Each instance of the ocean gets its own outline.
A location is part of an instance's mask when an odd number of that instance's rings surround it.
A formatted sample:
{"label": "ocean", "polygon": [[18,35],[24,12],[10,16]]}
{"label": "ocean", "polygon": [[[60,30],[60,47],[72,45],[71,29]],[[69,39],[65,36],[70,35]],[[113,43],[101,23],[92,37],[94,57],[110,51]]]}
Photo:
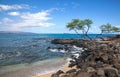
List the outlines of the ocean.
{"label": "ocean", "polygon": [[[31,69],[33,70],[33,66],[34,68],[34,72],[32,71],[31,75],[35,75],[37,73],[35,72],[40,73],[44,70],[44,72],[48,70],[45,70],[46,67],[51,69],[55,69],[50,66],[57,65],[61,63],[56,61],[60,60],[62,64],[63,61],[63,65],[67,62],[63,60],[60,59],[62,58],[66,58],[66,57],[71,54],[66,55],[66,53],[57,51],[58,52],[54,52],[48,49],[48,47],[56,48],[61,47],[65,47],[62,45],[57,45],[51,44],[51,42],[50,41],[54,39],[82,39],[82,37],[75,34],[41,34],[23,33],[0,33],[0,77],[15,77],[14,75],[16,72],[15,73],[11,75],[10,73],[8,75],[4,73],[6,73],[11,72],[11,68],[13,73],[14,70],[18,70],[19,68],[19,74],[18,72],[16,73],[21,75],[23,73],[20,73],[20,69],[24,68],[25,71],[25,67],[27,71]],[[93,38],[97,35],[95,34],[89,34],[91,38]],[[102,35],[105,37],[108,36],[112,36],[111,34],[107,35],[107,34]],[[31,77],[26,72],[25,76],[26,75],[25,77]],[[38,66],[40,67],[39,69],[37,68]],[[61,65],[57,66],[59,67]],[[44,66],[45,68],[43,68]],[[8,69],[9,67],[9,71]],[[41,72],[40,71],[41,69]],[[3,75],[4,74],[6,75]]]}

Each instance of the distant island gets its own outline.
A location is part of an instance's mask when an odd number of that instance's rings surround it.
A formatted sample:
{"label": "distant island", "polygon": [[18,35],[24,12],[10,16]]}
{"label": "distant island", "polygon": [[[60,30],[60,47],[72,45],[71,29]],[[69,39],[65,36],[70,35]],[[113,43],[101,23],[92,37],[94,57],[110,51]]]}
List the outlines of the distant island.
{"label": "distant island", "polygon": [[0,33],[4,33],[15,34],[35,34],[37,33],[28,32],[16,31],[0,31]]}

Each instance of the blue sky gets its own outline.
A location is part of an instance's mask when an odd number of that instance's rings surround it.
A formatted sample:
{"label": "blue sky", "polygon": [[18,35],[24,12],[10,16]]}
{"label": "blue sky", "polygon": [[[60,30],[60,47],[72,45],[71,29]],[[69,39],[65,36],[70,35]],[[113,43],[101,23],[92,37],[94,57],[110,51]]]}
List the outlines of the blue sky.
{"label": "blue sky", "polygon": [[74,31],[70,31],[65,27],[68,22],[69,22],[73,19],[78,18],[82,20],[83,19],[91,19],[93,22],[91,29],[89,32],[90,33],[100,33],[99,26],[103,24],[109,23],[115,26],[120,26],[120,0],[0,0],[0,31],[23,31],[27,32],[44,33],[74,33]]}

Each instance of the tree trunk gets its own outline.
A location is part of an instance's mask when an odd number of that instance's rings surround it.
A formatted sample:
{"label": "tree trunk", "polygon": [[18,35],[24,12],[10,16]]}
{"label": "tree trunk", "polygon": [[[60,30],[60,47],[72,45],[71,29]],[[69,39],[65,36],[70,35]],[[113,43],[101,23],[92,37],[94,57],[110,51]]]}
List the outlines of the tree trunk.
{"label": "tree trunk", "polygon": [[82,31],[83,35],[82,35],[85,40],[85,30],[83,29]]}
{"label": "tree trunk", "polygon": [[77,31],[75,28],[74,31],[75,31],[77,35],[81,36]]}
{"label": "tree trunk", "polygon": [[93,39],[88,36],[88,32],[90,27],[91,26],[87,25],[87,32],[86,30],[85,35],[88,39],[92,40]]}
{"label": "tree trunk", "polygon": [[99,38],[103,40],[105,39],[102,37],[103,31],[101,31],[101,33],[96,35],[96,38]]}

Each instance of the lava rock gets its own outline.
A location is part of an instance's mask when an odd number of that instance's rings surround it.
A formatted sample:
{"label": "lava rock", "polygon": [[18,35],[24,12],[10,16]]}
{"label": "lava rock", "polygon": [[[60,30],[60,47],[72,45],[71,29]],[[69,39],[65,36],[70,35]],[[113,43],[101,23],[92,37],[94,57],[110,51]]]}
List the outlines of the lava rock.
{"label": "lava rock", "polygon": [[108,55],[104,55],[100,57],[102,58],[104,62],[108,61]]}
{"label": "lava rock", "polygon": [[56,74],[52,74],[51,77],[58,77],[60,76]]}
{"label": "lava rock", "polygon": [[69,70],[65,73],[71,73],[76,72],[76,69],[72,69],[70,70]]}
{"label": "lava rock", "polygon": [[118,63],[114,63],[114,67],[118,69],[119,71],[120,67],[120,64]]}
{"label": "lava rock", "polygon": [[74,77],[89,77],[89,73],[85,72],[81,72],[79,73]]}
{"label": "lava rock", "polygon": [[50,42],[53,44],[70,44],[75,42],[75,40],[69,39],[55,39]]}
{"label": "lava rock", "polygon": [[69,77],[69,75],[65,74],[64,74],[59,77]]}
{"label": "lava rock", "polygon": [[88,67],[87,70],[88,74],[89,73],[95,72],[95,69],[92,67]]}
{"label": "lava rock", "polygon": [[104,76],[105,75],[104,70],[105,69],[99,68],[97,71],[97,75],[102,76]]}
{"label": "lava rock", "polygon": [[102,68],[103,66],[103,62],[99,61],[97,62],[96,63],[94,67],[97,68]]}
{"label": "lava rock", "polygon": [[104,70],[105,74],[106,77],[118,77],[118,71],[114,68],[108,68]]}
{"label": "lava rock", "polygon": [[61,71],[63,70],[59,70],[59,72],[58,70],[56,74],[59,75],[65,72]]}

